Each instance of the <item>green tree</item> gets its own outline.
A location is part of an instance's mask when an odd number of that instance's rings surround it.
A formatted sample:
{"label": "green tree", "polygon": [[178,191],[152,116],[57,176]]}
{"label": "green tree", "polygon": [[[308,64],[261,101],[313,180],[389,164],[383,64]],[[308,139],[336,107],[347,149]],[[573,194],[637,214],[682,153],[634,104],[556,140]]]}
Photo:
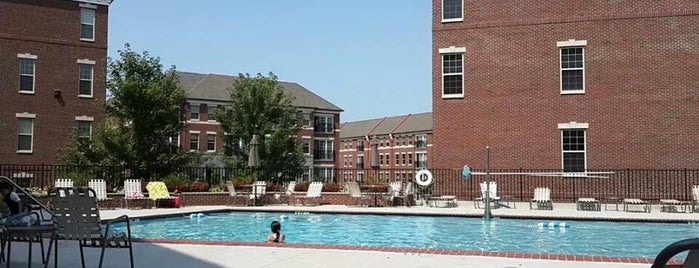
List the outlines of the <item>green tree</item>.
{"label": "green tree", "polygon": [[189,155],[169,141],[171,137],[175,137],[182,131],[184,124],[184,116],[182,107],[185,101],[185,94],[179,85],[174,66],[166,70],[161,64],[159,58],[150,56],[147,52],[135,53],[127,43],[124,49],[119,51],[120,58],[116,60],[109,59],[107,87],[111,94],[106,104],[106,118],[90,140],[79,139],[74,134],[59,158],[62,164],[97,165],[116,165],[125,166],[131,169],[133,175],[139,178],[148,178],[152,176],[164,176],[170,173],[173,168],[187,164],[191,160]]}
{"label": "green tree", "polygon": [[297,134],[299,130],[297,112],[292,103],[293,99],[284,92],[282,88],[277,82],[277,77],[271,72],[267,77],[260,74],[253,78],[248,74],[239,74],[238,78],[229,89],[230,95],[230,105],[218,111],[217,118],[221,123],[226,143],[225,154],[233,159],[228,164],[238,168],[247,167],[248,151],[250,141],[254,134],[258,136],[261,167],[259,168],[266,180],[279,181],[283,178],[290,179],[299,175],[302,171],[304,160],[297,138]]}

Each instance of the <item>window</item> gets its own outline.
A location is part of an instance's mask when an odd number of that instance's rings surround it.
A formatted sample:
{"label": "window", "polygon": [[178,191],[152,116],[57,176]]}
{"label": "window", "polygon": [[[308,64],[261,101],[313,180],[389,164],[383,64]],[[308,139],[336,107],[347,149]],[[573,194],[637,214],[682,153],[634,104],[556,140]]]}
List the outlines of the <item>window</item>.
{"label": "window", "polygon": [[442,22],[463,21],[463,0],[442,0]]}
{"label": "window", "polygon": [[310,113],[302,113],[302,126],[305,127],[309,127],[311,126]]}
{"label": "window", "polygon": [[302,152],[305,154],[311,154],[310,147],[311,149],[310,143],[310,139],[306,138],[303,138],[302,141]]}
{"label": "window", "polygon": [[355,168],[360,169],[364,169],[364,156],[358,156],[357,159],[358,159],[357,162],[357,167]]}
{"label": "window", "polygon": [[463,53],[447,53],[442,55],[442,93],[443,97],[464,97],[463,85],[464,87],[463,78]]}
{"label": "window", "polygon": [[324,182],[329,183],[334,182],[334,171],[332,167],[315,167],[314,170],[314,178]]}
{"label": "window", "polygon": [[178,134],[168,138],[168,142],[174,146],[175,147],[180,147],[180,134]]}
{"label": "window", "polygon": [[332,161],[333,159],[333,141],[331,140],[314,140],[314,160]]}
{"label": "window", "polygon": [[427,169],[427,154],[425,153],[416,153],[416,168],[419,169]]}
{"label": "window", "polygon": [[413,165],[413,155],[412,153],[408,153],[408,165]]}
{"label": "window", "polygon": [[36,59],[20,58],[20,84],[19,93],[34,93],[35,87],[35,71]]}
{"label": "window", "polygon": [[362,140],[358,140],[357,143],[357,151],[359,152],[363,152],[364,150],[364,141]]}
{"label": "window", "polygon": [[314,130],[315,132],[326,133],[333,133],[334,129],[334,116],[330,115],[319,115],[314,117]]}
{"label": "window", "polygon": [[348,156],[344,156],[343,159],[343,166],[346,167],[349,165],[348,162],[349,157]]}
{"label": "window", "polygon": [[92,97],[93,93],[93,85],[94,65],[84,64],[79,64],[79,96],[84,97]]}
{"label": "window", "polygon": [[405,153],[402,153],[401,156],[401,163],[402,165],[406,165],[407,163],[407,157]]}
{"label": "window", "polygon": [[77,135],[79,139],[89,139],[91,138],[92,126],[92,122],[90,121],[77,121]]}
{"label": "window", "polygon": [[81,25],[80,40],[85,41],[94,41],[95,27],[95,9],[87,8],[81,8]]}
{"label": "window", "polygon": [[34,118],[18,118],[18,140],[17,153],[31,153],[33,150],[33,127]]}
{"label": "window", "polygon": [[584,68],[584,48],[587,44],[587,41],[583,40],[571,40],[567,41],[562,41],[557,43],[560,51],[560,72],[561,94],[577,94],[584,93],[585,89]]}
{"label": "window", "polygon": [[563,129],[562,134],[563,172],[585,172],[586,168],[585,138],[585,129]]}
{"label": "window", "polygon": [[400,155],[401,154],[397,153],[395,155],[395,166],[398,166],[400,163]]}
{"label": "window", "polygon": [[199,120],[200,118],[199,112],[200,110],[200,106],[198,105],[191,105],[190,103],[190,120]]}
{"label": "window", "polygon": [[216,113],[217,107],[215,107],[212,105],[208,105],[207,108],[207,120],[210,121],[216,121]]}
{"label": "window", "polygon": [[415,148],[421,149],[426,148],[427,148],[427,139],[426,135],[420,135],[416,136]]}
{"label": "window", "polygon": [[207,152],[215,152],[216,150],[216,134],[211,133],[207,133]]}
{"label": "window", "polygon": [[380,166],[383,166],[384,164],[384,155],[382,154],[380,155],[379,156],[379,162]]}
{"label": "window", "polygon": [[199,149],[199,133],[190,133],[190,145],[189,147],[190,151],[198,151]]}

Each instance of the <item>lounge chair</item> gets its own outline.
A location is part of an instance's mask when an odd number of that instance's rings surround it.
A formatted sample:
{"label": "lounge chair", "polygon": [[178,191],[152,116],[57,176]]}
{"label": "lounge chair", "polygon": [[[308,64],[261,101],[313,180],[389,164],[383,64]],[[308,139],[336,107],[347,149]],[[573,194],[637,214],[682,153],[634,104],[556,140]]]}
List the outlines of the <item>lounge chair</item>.
{"label": "lounge chair", "polygon": [[292,181],[287,184],[287,185],[284,195],[278,193],[274,195],[277,204],[280,204],[281,202],[282,197],[286,197],[287,201],[287,203],[290,203],[291,197],[293,196],[295,189],[296,185],[296,181]]}
{"label": "lounge chair", "polygon": [[536,187],[534,192],[534,196],[532,200],[530,200],[530,209],[534,209],[533,205],[536,204],[536,209],[539,210],[545,209],[548,210],[553,210],[553,204],[550,196],[550,188],[546,187]]}
{"label": "lounge chair", "polygon": [[577,202],[576,203],[576,209],[580,211],[601,211],[600,201],[595,198],[578,198]]}
{"label": "lounge chair", "polygon": [[[685,213],[687,212],[687,208],[691,203],[688,201],[682,201],[674,199],[660,199],[659,202],[661,206],[661,212],[678,212]],[[677,208],[681,208],[681,211]]]}
{"label": "lounge chair", "polygon": [[164,182],[152,181],[147,184],[146,187],[148,194],[149,199],[153,201],[154,207],[157,208],[159,203],[163,200],[173,200],[175,197],[171,197],[167,187]]}
{"label": "lounge chair", "polygon": [[651,206],[649,202],[640,199],[634,198],[624,198],[622,204],[623,202],[623,210],[626,212],[639,212],[641,211],[636,211],[630,210],[631,205],[632,206],[642,206],[643,212],[651,213]]}
{"label": "lounge chair", "polygon": [[[236,203],[236,199],[238,199],[238,197],[246,197],[237,193],[233,184],[229,184],[228,183],[227,188],[229,191],[229,198],[231,202],[231,203],[234,207]],[[245,198],[245,200],[250,200],[246,198]],[[246,205],[247,207],[247,202]]]}
{"label": "lounge chair", "polygon": [[407,207],[411,207],[412,202],[411,198],[414,198],[413,183],[412,181],[405,182],[405,186],[401,192],[396,198],[403,200],[403,205]]}
{"label": "lounge chair", "polygon": [[322,198],[322,193],[323,183],[321,182],[311,182],[308,188],[307,192],[305,196],[302,196],[297,199],[297,204],[300,201],[301,204],[305,206],[306,205],[306,201],[316,201],[319,206]]}
{"label": "lounge chair", "polygon": [[73,180],[69,179],[56,179],[55,182],[54,187],[58,188],[59,187],[73,187],[74,183]]}
{"label": "lounge chair", "polygon": [[264,199],[264,197],[266,194],[266,187],[267,185],[265,181],[255,181],[252,188],[252,191],[249,196],[249,200],[253,200],[253,205],[257,206],[259,202],[260,203],[263,203]]}
{"label": "lounge chair", "polygon": [[[491,181],[490,183],[489,181],[490,186],[489,188],[490,192],[490,196],[489,197],[491,202],[496,206],[493,207],[499,207],[499,203],[501,199],[502,198],[497,195],[497,183],[493,181]],[[485,202],[487,189],[487,185],[485,182],[481,182],[483,183],[480,183],[481,193],[481,197],[475,198],[474,201],[474,207],[477,209],[481,209],[480,204],[484,202]]]}
{"label": "lounge chair", "polygon": [[[440,196],[432,196],[427,198],[428,205],[431,207],[440,207],[453,208],[458,206],[457,200],[456,196],[450,195],[442,195]],[[440,206],[440,202],[444,204]]]}
{"label": "lounge chair", "polygon": [[399,181],[394,181],[389,184],[388,191],[386,195],[384,196],[385,200],[384,200],[387,205],[392,206],[394,205],[395,198],[401,195],[402,185],[403,184]]}
{"label": "lounge chair", "polygon": [[[346,182],[345,184],[349,193],[350,197],[355,198],[357,201],[356,205],[362,205],[363,201],[365,201],[365,200],[370,202],[372,198],[372,196],[368,195],[362,193],[360,188],[357,182]],[[370,203],[367,203],[367,207],[368,205]]]}
{"label": "lounge chair", "polygon": [[112,199],[107,196],[107,189],[105,180],[98,179],[100,180],[91,180],[88,182],[88,186],[93,189],[96,193],[97,199],[99,201],[104,201]]}
{"label": "lounge chair", "polygon": [[126,179],[124,182],[124,200],[123,198],[124,206],[121,207],[129,208],[128,203],[129,200],[137,200],[144,199],[144,196],[142,190],[142,185],[140,180],[132,179]]}
{"label": "lounge chair", "polygon": [[697,212],[697,209],[699,209],[699,185],[693,185],[692,190],[691,212]]}
{"label": "lounge chair", "polygon": [[[52,235],[48,250],[47,263],[50,258],[51,250],[53,246],[55,251],[54,260],[54,267],[58,267],[58,239],[71,240],[77,240],[79,244],[82,267],[86,268],[83,250],[86,247],[101,248],[100,258],[98,267],[101,268],[103,264],[104,255],[106,248],[121,248],[129,250],[130,264],[131,268],[134,268],[133,253],[131,237],[130,221],[128,215],[123,215],[107,222],[103,229],[100,218],[95,191],[87,187],[66,188],[58,187],[49,193],[53,204],[56,232]],[[113,224],[118,222],[125,222],[126,228],[126,233],[123,232],[117,233],[110,231]]]}

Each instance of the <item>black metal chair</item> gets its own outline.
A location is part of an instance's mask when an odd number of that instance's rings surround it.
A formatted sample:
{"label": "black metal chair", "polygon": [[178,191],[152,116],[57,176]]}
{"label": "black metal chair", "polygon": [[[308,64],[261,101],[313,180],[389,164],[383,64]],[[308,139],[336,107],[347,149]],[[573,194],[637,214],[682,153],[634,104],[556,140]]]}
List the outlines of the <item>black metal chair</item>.
{"label": "black metal chair", "polygon": [[[97,202],[96,194],[93,189],[86,187],[82,187],[64,188],[60,187],[54,189],[49,193],[51,197],[54,211],[54,220],[56,227],[56,231],[49,246],[47,260],[44,267],[48,267],[48,260],[51,253],[52,246],[55,247],[54,263],[54,267],[58,267],[58,239],[71,240],[77,240],[80,248],[81,262],[83,268],[85,268],[84,247],[101,248],[100,258],[98,267],[102,267],[106,248],[120,248],[129,250],[130,264],[132,268],[134,267],[132,242],[131,237],[130,221],[127,215],[123,215],[106,223],[105,227],[102,229]],[[118,222],[125,222],[127,228],[126,233],[110,233],[113,224]]]}

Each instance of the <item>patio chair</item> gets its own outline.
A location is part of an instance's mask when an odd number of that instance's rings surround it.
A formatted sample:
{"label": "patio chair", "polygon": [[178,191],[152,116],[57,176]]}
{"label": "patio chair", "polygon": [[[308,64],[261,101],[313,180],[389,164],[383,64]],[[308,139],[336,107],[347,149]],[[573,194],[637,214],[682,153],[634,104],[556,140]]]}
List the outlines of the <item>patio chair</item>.
{"label": "patio chair", "polygon": [[124,200],[123,198],[124,206],[121,207],[129,208],[128,203],[129,200],[139,200],[144,199],[144,195],[143,194],[141,181],[136,179],[126,179],[124,182]]}
{"label": "patio chair", "polygon": [[175,198],[171,196],[164,182],[154,181],[150,181],[146,186],[148,193],[149,200],[153,200],[154,207],[157,208],[162,200],[174,200]]}
{"label": "patio chair", "polygon": [[693,185],[692,187],[692,191],[691,212],[697,212],[697,210],[699,207],[699,185]]}
{"label": "patio chair", "polygon": [[103,201],[110,200],[112,199],[107,196],[107,189],[105,180],[98,179],[96,180],[91,180],[88,182],[88,186],[93,189],[96,193],[97,199],[99,201]]}
{"label": "patio chair", "polygon": [[409,181],[405,183],[405,187],[403,187],[403,190],[395,197],[399,199],[399,200],[403,200],[403,205],[407,207],[411,206],[412,202],[411,198],[414,198],[414,191],[413,182]]}
{"label": "patio chair", "polygon": [[297,204],[300,201],[303,206],[307,205],[306,204],[306,201],[317,201],[317,204],[320,205],[322,197],[322,193],[323,183],[321,182],[311,182],[308,188],[306,195],[301,197],[297,198]]}
{"label": "patio chair", "polygon": [[[85,268],[84,247],[101,248],[100,258],[98,267],[101,268],[103,264],[104,255],[106,248],[120,248],[129,250],[130,268],[134,268],[133,251],[131,237],[130,221],[128,215],[123,215],[107,222],[103,229],[101,222],[99,210],[97,206],[96,194],[94,190],[86,187],[65,188],[59,187],[49,193],[51,198],[54,210],[54,219],[56,231],[52,236],[48,251],[47,263],[50,258],[51,250],[54,246],[54,267],[58,267],[58,239],[71,240],[78,240],[82,267]],[[113,232],[112,225],[118,222],[125,222],[126,228],[126,233],[122,232],[117,233]]]}
{"label": "patio chair", "polygon": [[[670,212],[678,213],[676,212],[685,213],[687,212],[687,208],[691,203],[688,201],[684,201],[673,199],[660,199],[659,202],[661,206],[661,212],[665,212],[672,213]],[[681,208],[681,211],[677,208]]]}
{"label": "patio chair", "polygon": [[534,197],[530,201],[530,209],[534,209],[533,205],[536,204],[536,209],[539,210],[545,209],[548,210],[553,210],[553,204],[550,195],[550,188],[546,187],[536,187],[534,193]]}
{"label": "patio chair", "polygon": [[290,203],[291,199],[291,198],[294,194],[295,189],[296,185],[296,181],[292,181],[290,182],[289,182],[284,193],[284,195],[277,193],[274,195],[276,203],[279,204],[281,203],[281,199],[282,197],[286,197],[287,201],[287,203]]}
{"label": "patio chair", "polygon": [[402,183],[399,181],[394,181],[389,184],[388,191],[384,198],[385,203],[390,206],[393,206],[395,201],[396,197],[400,196],[400,195],[402,188]]}
{"label": "patio chair", "polygon": [[649,202],[640,199],[634,198],[624,198],[622,203],[623,205],[623,211],[628,212],[641,212],[641,211],[638,211],[630,210],[631,205],[632,206],[642,206],[642,211],[643,212],[651,213],[651,206]]}
{"label": "patio chair", "polygon": [[[345,182],[346,186],[348,190],[350,197],[355,198],[357,201],[356,205],[359,206],[364,202],[361,201],[367,201],[371,202],[372,196],[367,195],[362,193],[360,188],[357,182]],[[368,205],[370,203],[367,203],[367,207]]]}
{"label": "patio chair", "polygon": [[264,203],[264,197],[266,194],[266,189],[267,183],[264,181],[255,181],[253,185],[252,191],[249,196],[249,200],[253,200],[255,207],[259,203]]}
{"label": "patio chair", "polygon": [[[229,199],[231,202],[232,206],[235,206],[236,202],[236,199],[238,199],[238,197],[246,197],[242,195],[237,193],[233,184],[229,184],[228,183],[227,188],[229,192]],[[247,201],[248,200],[250,199],[245,198],[243,199]],[[247,205],[247,203],[245,204]]]}
{"label": "patio chair", "polygon": [[[497,182],[493,181],[489,182],[490,186],[489,187],[490,193],[489,197],[495,208],[499,207],[499,202],[501,199],[501,197],[497,195]],[[488,189],[486,182],[482,182],[481,184],[480,182],[481,193],[481,197],[478,197],[474,199],[474,207],[478,209],[481,209],[480,204],[484,202],[485,202],[487,189]]]}
{"label": "patio chair", "polygon": [[578,198],[577,202],[576,203],[576,209],[580,211],[601,211],[600,201],[595,198]]}
{"label": "patio chair", "polygon": [[56,179],[55,182],[54,187],[58,188],[59,187],[73,187],[74,183],[72,179]]}

